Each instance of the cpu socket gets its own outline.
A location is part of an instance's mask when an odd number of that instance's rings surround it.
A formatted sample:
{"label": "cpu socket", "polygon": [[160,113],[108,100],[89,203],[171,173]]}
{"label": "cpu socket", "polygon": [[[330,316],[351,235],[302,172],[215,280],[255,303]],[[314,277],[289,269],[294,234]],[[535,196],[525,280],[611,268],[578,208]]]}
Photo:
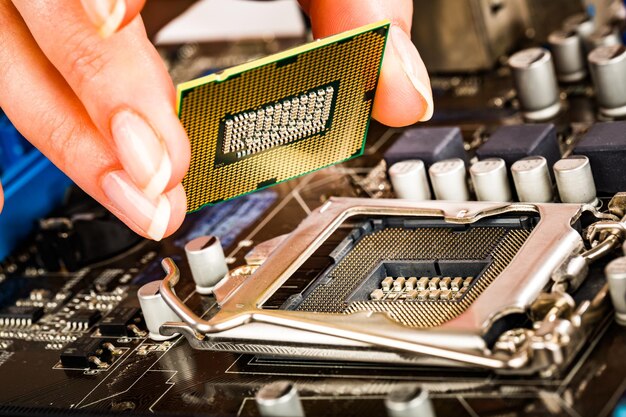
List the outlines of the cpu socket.
{"label": "cpu socket", "polygon": [[175,296],[173,289],[179,278],[176,266],[169,260],[163,262],[168,275],[161,285],[161,293],[165,301],[182,319],[182,323],[167,323],[160,328],[163,334],[183,333],[194,348],[258,354],[277,357],[483,367],[503,370],[520,369],[528,360],[527,354],[498,352],[492,348],[504,332],[533,324],[524,322],[530,308],[550,285],[554,271],[572,255],[581,251],[583,242],[575,224],[581,213],[581,205],[559,204],[541,204],[388,200],[333,198],[317,210],[262,259],[257,259],[246,274],[232,274],[213,291],[221,309],[209,320],[201,319]]}

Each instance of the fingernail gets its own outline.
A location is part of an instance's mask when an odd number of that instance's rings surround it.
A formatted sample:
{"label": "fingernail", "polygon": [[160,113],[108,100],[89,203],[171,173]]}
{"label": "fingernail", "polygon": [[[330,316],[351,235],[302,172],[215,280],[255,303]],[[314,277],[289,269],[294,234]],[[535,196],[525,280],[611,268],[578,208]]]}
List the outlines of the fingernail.
{"label": "fingernail", "polygon": [[137,185],[148,197],[155,198],[163,193],[172,176],[172,168],[165,144],[148,123],[138,114],[129,110],[123,110],[116,113],[111,120],[111,131],[117,150],[117,154],[123,167]]}
{"label": "fingernail", "polygon": [[431,88],[421,81],[420,76],[420,70],[423,66],[420,55],[408,35],[400,28],[396,26],[392,26],[390,32],[390,38],[394,49],[400,59],[403,70],[414,87],[424,100],[426,108],[423,116],[419,121],[427,121],[432,117],[434,110],[434,106]]}
{"label": "fingernail", "polygon": [[161,240],[165,234],[171,215],[171,207],[169,201],[165,195],[160,195],[155,198],[150,198],[139,190],[125,171],[112,171],[103,178],[101,185],[106,196],[114,207],[131,221],[149,237],[156,241]]}
{"label": "fingernail", "polygon": [[99,34],[104,38],[108,37],[118,30],[123,20],[126,13],[126,5],[125,0],[80,0],[89,18],[98,29]]}

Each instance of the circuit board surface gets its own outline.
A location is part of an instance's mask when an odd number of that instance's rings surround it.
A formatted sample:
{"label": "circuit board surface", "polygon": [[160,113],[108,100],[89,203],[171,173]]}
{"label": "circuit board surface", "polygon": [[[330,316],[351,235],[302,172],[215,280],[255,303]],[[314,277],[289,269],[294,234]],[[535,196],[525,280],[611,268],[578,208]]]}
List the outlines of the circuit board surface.
{"label": "circuit board surface", "polygon": [[324,39],[256,61],[179,85],[179,117],[190,138],[192,153],[190,169],[183,182],[188,198],[188,211],[195,211],[203,206],[236,197],[360,155],[363,150],[389,26],[388,22],[380,22]]}

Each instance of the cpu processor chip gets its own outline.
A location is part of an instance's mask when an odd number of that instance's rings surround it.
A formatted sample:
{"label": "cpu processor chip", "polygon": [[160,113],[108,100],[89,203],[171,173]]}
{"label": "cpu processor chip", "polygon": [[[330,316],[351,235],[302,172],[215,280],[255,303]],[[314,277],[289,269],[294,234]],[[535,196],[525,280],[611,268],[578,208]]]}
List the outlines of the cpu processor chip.
{"label": "cpu processor chip", "polygon": [[265,58],[178,85],[178,113],[191,142],[191,164],[183,183],[187,196],[187,210],[191,211],[279,183],[362,154],[389,27],[389,22],[380,22],[327,38]]}

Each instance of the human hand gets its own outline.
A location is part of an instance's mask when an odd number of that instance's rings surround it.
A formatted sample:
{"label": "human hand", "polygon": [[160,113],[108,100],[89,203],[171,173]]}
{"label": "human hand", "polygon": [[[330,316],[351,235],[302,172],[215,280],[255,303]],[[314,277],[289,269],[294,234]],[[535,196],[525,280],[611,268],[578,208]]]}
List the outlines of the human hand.
{"label": "human hand", "polygon": [[105,0],[0,0],[0,106],[21,133],[77,184],[139,234],[157,240],[175,231],[183,220],[186,208],[185,193],[180,183],[188,167],[190,154],[188,138],[177,117],[175,109],[175,92],[170,78],[158,54],[147,38],[139,13],[145,0],[122,0],[118,2]]}
{"label": "human hand", "polygon": [[[21,133],[77,184],[139,234],[157,240],[174,232],[183,221],[186,208],[185,193],[180,183],[188,168],[190,155],[188,139],[176,116],[174,88],[160,57],[146,36],[139,13],[145,0],[87,0],[75,1],[31,0],[0,0],[0,105]],[[302,7],[310,14],[315,36],[323,37],[387,18],[393,23],[372,115],[383,124],[401,126],[428,119],[432,113],[432,100],[427,72],[409,36],[412,7],[411,0],[301,0]],[[2,206],[2,191],[0,187],[0,210]]]}

